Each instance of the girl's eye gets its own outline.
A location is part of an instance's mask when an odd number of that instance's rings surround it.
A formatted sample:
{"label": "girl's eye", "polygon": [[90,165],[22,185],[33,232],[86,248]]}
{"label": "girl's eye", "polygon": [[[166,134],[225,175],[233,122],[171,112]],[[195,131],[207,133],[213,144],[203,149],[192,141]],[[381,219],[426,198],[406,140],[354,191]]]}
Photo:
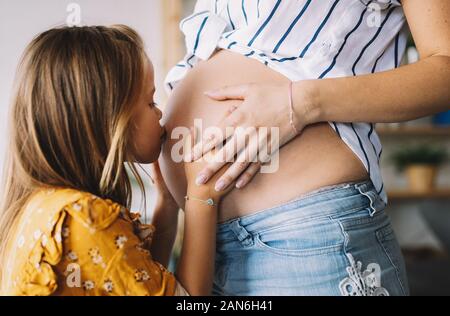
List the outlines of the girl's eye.
{"label": "girl's eye", "polygon": [[149,103],[149,105],[151,108],[156,107],[159,105],[155,102],[151,102],[153,103]]}

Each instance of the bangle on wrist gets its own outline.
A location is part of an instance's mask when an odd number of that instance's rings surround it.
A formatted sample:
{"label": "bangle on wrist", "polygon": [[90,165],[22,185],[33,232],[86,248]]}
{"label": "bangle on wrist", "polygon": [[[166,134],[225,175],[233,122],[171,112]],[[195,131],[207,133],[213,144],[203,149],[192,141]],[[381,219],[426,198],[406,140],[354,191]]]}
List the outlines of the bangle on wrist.
{"label": "bangle on wrist", "polygon": [[212,198],[209,198],[205,200],[196,197],[188,196],[187,195],[183,198],[187,201],[191,200],[198,201],[210,206],[215,206],[216,204]]}
{"label": "bangle on wrist", "polygon": [[293,96],[293,83],[291,80],[289,83],[289,122],[295,134],[295,136],[299,134],[299,132],[297,128],[294,123],[294,115]]}

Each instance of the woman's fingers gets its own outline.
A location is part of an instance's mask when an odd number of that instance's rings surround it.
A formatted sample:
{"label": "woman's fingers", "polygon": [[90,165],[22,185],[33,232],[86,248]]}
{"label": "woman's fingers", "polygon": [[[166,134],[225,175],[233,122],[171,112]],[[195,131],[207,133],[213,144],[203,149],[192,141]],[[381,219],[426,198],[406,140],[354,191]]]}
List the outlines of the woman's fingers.
{"label": "woman's fingers", "polygon": [[215,190],[219,192],[219,191],[223,191],[227,189],[244,171],[249,166],[250,162],[246,161],[242,162],[235,161],[220,178],[216,183],[215,186]]}
{"label": "woman's fingers", "polygon": [[238,141],[238,135],[235,134],[232,138],[230,138],[224,146],[218,150],[213,153],[211,152],[204,156],[208,164],[198,175],[196,179],[196,184],[199,185],[204,184],[210,180],[227,162],[232,162],[236,154],[245,147],[245,142],[243,143]]}
{"label": "woman's fingers", "polygon": [[253,133],[245,133],[240,136],[240,140],[241,144],[237,144],[240,152],[236,160],[218,180],[215,185],[216,191],[220,191],[224,190],[230,186],[247,168],[252,162],[256,162],[258,153],[260,147],[264,145],[264,137],[259,137],[255,129]]}
{"label": "woman's fingers", "polygon": [[[242,125],[246,115],[240,109],[244,104],[245,102],[239,106],[235,105],[231,106],[223,119],[219,122],[217,126],[212,126],[205,131],[203,138],[194,148],[192,152],[192,155],[187,157],[188,161],[193,161],[198,159],[205,154],[221,144],[227,139],[233,135],[236,127]],[[247,92],[251,84],[244,85],[232,86],[221,88],[221,89],[205,93],[206,94],[212,97],[217,97],[217,100],[239,99],[243,100],[247,97]]]}
{"label": "woman's fingers", "polygon": [[238,100],[244,100],[246,96],[250,86],[249,84],[242,84],[244,85],[240,85],[226,86],[218,89],[207,91],[204,94],[209,97],[213,99],[218,101],[231,100],[231,99]]}
{"label": "woman's fingers", "polygon": [[253,178],[259,171],[261,167],[261,163],[260,162],[256,162],[251,164],[250,165],[250,166],[241,174],[236,183],[236,188],[241,189],[245,187]]}
{"label": "woman's fingers", "polygon": [[205,154],[218,146],[223,144],[224,141],[233,136],[236,127],[242,122],[243,114],[238,111],[240,110],[234,106],[229,111],[226,117],[221,120],[217,126],[213,126],[208,128],[205,132],[203,136],[201,141],[195,145],[192,151],[192,155],[189,155],[186,157],[187,161],[193,161],[197,160]]}

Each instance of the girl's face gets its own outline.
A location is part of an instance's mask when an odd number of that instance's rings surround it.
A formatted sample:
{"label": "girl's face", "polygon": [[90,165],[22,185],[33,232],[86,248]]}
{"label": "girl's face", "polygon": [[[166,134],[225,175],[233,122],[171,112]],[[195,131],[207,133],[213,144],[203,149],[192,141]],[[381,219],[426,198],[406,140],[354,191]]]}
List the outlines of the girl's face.
{"label": "girl's face", "polygon": [[158,109],[154,99],[155,88],[154,81],[154,72],[152,63],[148,60],[148,65],[146,70],[146,74],[142,92],[135,110],[133,121],[135,127],[131,142],[132,142],[134,152],[133,153],[139,163],[152,163],[158,159],[165,136],[165,130],[159,123],[162,117],[162,112]]}

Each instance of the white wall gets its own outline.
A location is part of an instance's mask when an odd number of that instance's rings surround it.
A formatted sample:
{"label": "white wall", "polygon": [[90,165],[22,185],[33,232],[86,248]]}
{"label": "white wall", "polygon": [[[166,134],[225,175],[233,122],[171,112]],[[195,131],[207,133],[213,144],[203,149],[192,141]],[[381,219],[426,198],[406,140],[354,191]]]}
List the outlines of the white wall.
{"label": "white wall", "polygon": [[0,0],[0,125],[2,129],[0,135],[0,164],[3,165],[5,146],[7,138],[5,126],[6,126],[8,109],[16,66],[25,47],[35,35],[49,28],[65,24],[68,14],[66,10],[69,3],[78,3],[81,8],[81,25],[87,25],[100,24],[107,25],[120,23],[130,25],[140,33],[147,45],[149,55],[155,65],[157,88],[157,99],[165,95],[161,85],[164,75],[161,70],[163,65],[162,48],[163,35],[161,33],[161,0],[135,0],[131,1],[115,0],[79,0],[75,1],[63,0],[41,0],[37,1],[23,0]]}

